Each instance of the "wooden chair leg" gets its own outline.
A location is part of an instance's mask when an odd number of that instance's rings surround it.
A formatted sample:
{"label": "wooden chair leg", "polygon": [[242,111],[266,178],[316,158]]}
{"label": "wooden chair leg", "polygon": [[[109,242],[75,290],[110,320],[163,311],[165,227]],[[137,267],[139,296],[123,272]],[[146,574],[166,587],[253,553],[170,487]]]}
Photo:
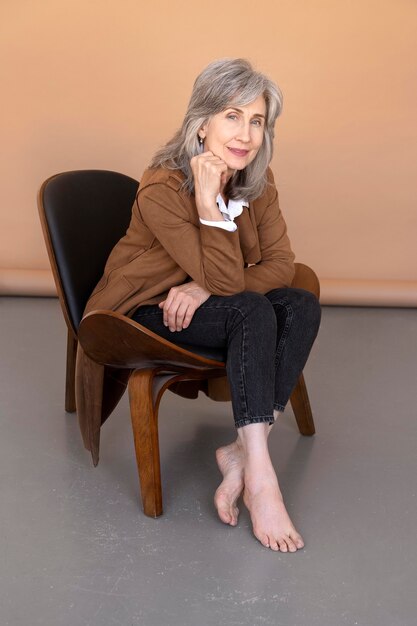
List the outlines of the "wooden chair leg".
{"label": "wooden chair leg", "polygon": [[76,379],[75,384],[76,398],[76,402],[81,431],[85,447],[91,452],[93,463],[96,467],[99,460],[99,448],[101,424],[104,372],[104,366],[92,361],[80,347],[77,351]]}
{"label": "wooden chair leg", "polygon": [[68,412],[76,412],[75,386],[75,378],[76,356],[78,342],[70,330],[68,330],[67,343],[66,375],[65,404],[65,410]]}
{"label": "wooden chair leg", "polygon": [[151,369],[137,370],[131,375],[129,382],[129,397],[132,423],[143,508],[145,515],[156,518],[162,514],[162,494],[158,429],[158,401],[155,397],[153,385],[155,375],[155,371]]}
{"label": "wooden chair leg", "polygon": [[306,436],[312,436],[315,432],[315,427],[310,404],[307,389],[305,383],[303,374],[301,374],[297,383],[291,395],[290,400],[300,433]]}

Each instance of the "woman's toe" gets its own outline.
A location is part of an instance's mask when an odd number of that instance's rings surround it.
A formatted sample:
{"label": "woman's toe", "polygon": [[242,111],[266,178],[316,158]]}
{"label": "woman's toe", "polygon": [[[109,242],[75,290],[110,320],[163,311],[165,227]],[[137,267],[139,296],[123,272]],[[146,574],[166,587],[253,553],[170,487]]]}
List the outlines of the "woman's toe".
{"label": "woman's toe", "polygon": [[231,519],[230,524],[234,526],[236,526],[238,522],[239,509],[236,507],[235,506],[232,510],[231,515]]}
{"label": "woman's toe", "polygon": [[293,533],[292,535],[292,539],[297,549],[302,549],[304,546],[305,545],[303,540],[301,536],[297,533]]}
{"label": "woman's toe", "polygon": [[270,546],[270,541],[268,536],[263,534],[259,534],[259,535],[255,533],[255,535],[264,547],[269,548]]}
{"label": "woman's toe", "polygon": [[279,551],[279,546],[276,540],[271,539],[270,542],[270,548],[274,551]]}
{"label": "woman's toe", "polygon": [[293,541],[290,537],[286,537],[286,542],[288,547],[288,551],[291,552],[295,552],[297,551],[297,547]]}
{"label": "woman's toe", "polygon": [[222,509],[219,509],[218,512],[220,518],[222,522],[226,524],[230,524],[232,520],[230,513],[226,510]]}
{"label": "woman's toe", "polygon": [[283,539],[279,539],[278,542],[279,548],[281,552],[288,552],[288,547],[286,541]]}

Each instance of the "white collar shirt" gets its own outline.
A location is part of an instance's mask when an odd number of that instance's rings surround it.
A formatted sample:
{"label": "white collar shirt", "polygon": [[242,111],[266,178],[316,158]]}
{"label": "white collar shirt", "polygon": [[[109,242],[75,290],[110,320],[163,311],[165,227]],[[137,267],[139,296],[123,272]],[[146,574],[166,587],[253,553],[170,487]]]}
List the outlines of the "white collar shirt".
{"label": "white collar shirt", "polygon": [[237,229],[237,225],[234,223],[234,219],[242,213],[244,207],[249,208],[249,203],[245,200],[237,200],[229,199],[227,207],[220,193],[217,195],[216,201],[220,211],[223,216],[223,220],[219,221],[205,220],[200,217],[200,223],[210,226],[221,228],[228,231],[233,232]]}

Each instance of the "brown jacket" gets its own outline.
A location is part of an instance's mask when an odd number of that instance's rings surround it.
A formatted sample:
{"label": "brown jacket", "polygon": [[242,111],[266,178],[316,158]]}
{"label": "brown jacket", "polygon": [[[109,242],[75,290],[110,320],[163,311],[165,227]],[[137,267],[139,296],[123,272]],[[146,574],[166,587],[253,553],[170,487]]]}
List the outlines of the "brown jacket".
{"label": "brown jacket", "polygon": [[[125,236],[116,244],[109,257],[102,277],[87,302],[85,314],[97,309],[110,309],[131,316],[139,305],[162,302],[171,287],[182,284],[191,278],[215,295],[228,296],[244,290],[265,293],[275,288],[290,285],[294,275],[294,258],[287,235],[285,223],[279,208],[278,197],[271,170],[268,170],[268,184],[263,194],[249,205],[235,221],[238,227],[234,233],[200,223],[194,198],[181,189],[184,178],[181,172],[159,168],[145,170],[133,207],[131,221]],[[79,348],[77,359],[76,389],[78,418],[85,446],[92,452],[94,464],[98,462],[100,426],[110,413],[124,390],[127,381],[126,372],[106,371],[102,372]],[[215,399],[227,399],[227,378],[213,380],[213,391],[208,394]],[[92,398],[101,395],[107,408],[98,410]],[[90,388],[94,381],[94,393]]]}
{"label": "brown jacket", "polygon": [[226,296],[246,290],[264,293],[274,288],[290,285],[294,274],[294,258],[286,232],[286,226],[278,205],[278,196],[273,180],[272,171],[268,170],[269,184],[261,197],[251,203],[236,220],[238,228],[234,233],[200,223],[194,197],[181,190],[184,178],[181,172],[161,169],[145,170],[133,207],[131,222],[126,234],[116,245],[110,255],[102,277],[92,294],[86,306],[85,313],[98,309],[109,309],[131,316],[138,305],[162,302],[171,287],[183,283],[190,277],[213,294]]}

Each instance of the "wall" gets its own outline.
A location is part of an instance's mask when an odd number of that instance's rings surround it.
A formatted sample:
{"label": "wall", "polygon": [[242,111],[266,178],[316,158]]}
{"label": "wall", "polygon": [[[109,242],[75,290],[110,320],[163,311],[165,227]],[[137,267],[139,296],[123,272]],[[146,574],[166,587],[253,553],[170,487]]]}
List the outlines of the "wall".
{"label": "wall", "polygon": [[54,291],[36,209],[36,193],[43,179],[54,173],[71,169],[96,168],[119,170],[139,179],[155,148],[165,142],[179,125],[196,75],[212,59],[227,56],[244,56],[277,81],[284,92],[284,112],[277,125],[276,152],[272,165],[278,182],[282,206],[297,257],[315,268],[323,283],[323,301],[332,303],[417,305],[417,222],[416,199],[417,158],[417,4],[411,0],[297,0],[194,3],[186,0],[142,2],[130,0],[3,0],[0,8],[1,112],[0,293],[50,293]]}

